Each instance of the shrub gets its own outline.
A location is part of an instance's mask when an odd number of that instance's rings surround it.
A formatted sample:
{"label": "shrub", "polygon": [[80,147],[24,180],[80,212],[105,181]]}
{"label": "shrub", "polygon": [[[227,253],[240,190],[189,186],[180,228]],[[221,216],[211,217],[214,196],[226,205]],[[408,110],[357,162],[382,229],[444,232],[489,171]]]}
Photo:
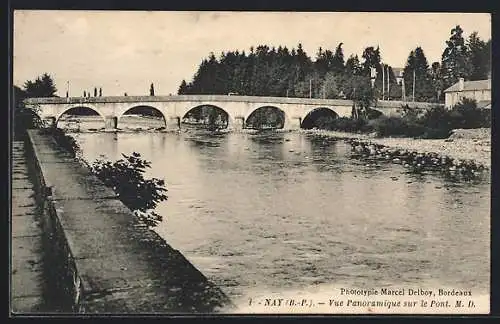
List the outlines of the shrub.
{"label": "shrub", "polygon": [[478,109],[477,106],[476,101],[468,98],[463,98],[461,102],[452,107],[451,111],[453,128],[472,128],[489,127],[491,126],[490,121],[489,114],[484,112],[484,109]]}
{"label": "shrub", "polygon": [[18,134],[23,132],[27,129],[37,128],[41,127],[42,123],[38,115],[31,109],[24,108],[20,108],[15,110],[14,119],[14,129],[17,135]]}
{"label": "shrub", "polygon": [[162,216],[158,214],[154,211],[159,202],[167,200],[165,184],[164,180],[156,178],[146,179],[144,177],[145,169],[151,167],[151,162],[142,159],[139,153],[133,152],[130,156],[122,154],[123,158],[113,162],[97,159],[91,166],[92,172],[107,186],[113,189],[117,194],[122,202],[133,211],[135,215],[143,221],[147,226],[155,226],[162,221]]}
{"label": "shrub", "polygon": [[43,133],[52,135],[57,144],[89,168],[91,172],[95,175],[107,186],[113,189],[123,203],[140,219],[148,226],[157,226],[163,219],[161,215],[157,214],[154,210],[159,202],[167,200],[165,184],[164,180],[155,178],[145,179],[144,175],[146,168],[151,168],[151,162],[142,159],[139,153],[133,153],[129,156],[122,154],[123,158],[114,162],[98,159],[90,165],[81,157],[82,153],[80,147],[74,138],[61,129],[57,128],[46,128],[41,130]]}
{"label": "shrub", "polygon": [[454,117],[452,112],[442,106],[438,106],[427,110],[421,118],[417,122],[425,127],[425,131],[423,135],[424,138],[445,138],[449,136],[453,127],[453,123]]}
{"label": "shrub", "polygon": [[390,117],[382,116],[372,121],[372,126],[379,136],[401,135],[405,135],[407,130],[407,124],[403,118],[399,117]]}

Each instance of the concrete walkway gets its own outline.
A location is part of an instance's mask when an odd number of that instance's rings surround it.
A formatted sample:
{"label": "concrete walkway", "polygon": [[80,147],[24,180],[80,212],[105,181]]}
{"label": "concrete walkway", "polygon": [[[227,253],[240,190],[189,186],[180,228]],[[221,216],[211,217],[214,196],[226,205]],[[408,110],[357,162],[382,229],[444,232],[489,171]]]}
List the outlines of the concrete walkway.
{"label": "concrete walkway", "polygon": [[80,310],[89,313],[211,313],[221,306],[225,306],[229,301],[223,292],[215,286],[177,251],[172,248],[160,237],[141,223],[137,219],[116,197],[112,190],[106,187],[85,168],[56,146],[53,139],[49,136],[30,131],[30,138],[47,187],[52,187],[52,201],[58,222],[63,232],[83,288],[79,297]]}
{"label": "concrete walkway", "polygon": [[29,178],[24,145],[23,141],[15,140],[13,144],[12,159],[12,183],[11,254],[11,311],[18,313],[28,313],[48,311],[44,294],[46,282],[44,276],[43,265],[44,257],[41,218],[36,206],[34,184]]}

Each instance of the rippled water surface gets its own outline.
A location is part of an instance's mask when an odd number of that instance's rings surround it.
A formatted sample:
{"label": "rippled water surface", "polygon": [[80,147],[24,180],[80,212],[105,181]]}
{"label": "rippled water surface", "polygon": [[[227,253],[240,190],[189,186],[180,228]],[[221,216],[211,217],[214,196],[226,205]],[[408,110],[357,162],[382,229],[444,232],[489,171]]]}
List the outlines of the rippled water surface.
{"label": "rippled water surface", "polygon": [[436,174],[410,175],[399,165],[366,166],[363,162],[350,158],[350,146],[342,141],[327,140],[298,133],[229,134],[213,135],[190,133],[81,133],[76,135],[87,159],[92,160],[102,154],[111,159],[119,158],[121,153],[139,152],[154,165],[149,175],[164,178],[167,182],[169,199],[157,209],[165,218],[156,231],[236,301],[243,301],[257,294],[296,292],[307,293],[337,287],[444,287],[473,289],[479,294],[489,294],[489,264],[490,184],[488,179],[477,182],[451,182]]}

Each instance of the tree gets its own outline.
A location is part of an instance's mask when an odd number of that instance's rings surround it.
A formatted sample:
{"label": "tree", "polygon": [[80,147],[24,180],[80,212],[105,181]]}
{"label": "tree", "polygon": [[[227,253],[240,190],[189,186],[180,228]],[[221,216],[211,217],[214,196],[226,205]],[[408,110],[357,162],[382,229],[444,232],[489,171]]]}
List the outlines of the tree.
{"label": "tree", "polygon": [[102,95],[102,89],[100,86],[99,91],[99,97],[103,96]]}
{"label": "tree", "polygon": [[56,97],[55,93],[57,92],[54,81],[50,75],[45,73],[40,76],[34,81],[29,80],[24,83],[24,89],[26,92],[27,97]]}
{"label": "tree", "polygon": [[371,68],[375,68],[377,71],[377,75],[381,75],[381,67],[380,60],[381,62],[380,55],[380,50],[378,46],[377,46],[376,50],[373,46],[371,46],[366,48],[363,52],[362,57],[364,60],[362,64],[362,71],[363,75],[367,76],[371,76],[370,75]]}
{"label": "tree", "polygon": [[151,83],[150,88],[150,96],[154,96],[155,95],[154,92],[154,87],[153,83]]}
{"label": "tree", "polygon": [[361,73],[362,69],[359,59],[357,55],[351,55],[347,60],[345,64],[345,69],[348,74],[354,75],[358,75]]}
{"label": "tree", "polygon": [[188,87],[186,81],[183,79],[179,87],[178,92],[179,95],[187,94],[188,92]]}
{"label": "tree", "polygon": [[26,91],[17,86],[14,86],[13,89],[14,89],[13,96],[13,101],[14,109],[24,108],[23,100],[28,97]]}
{"label": "tree", "polygon": [[36,109],[26,108],[23,101],[27,98],[27,92],[19,87],[17,86],[13,86],[13,98],[11,110],[14,118],[13,122],[14,136],[22,135],[26,129],[37,128],[41,126],[42,122],[40,118],[37,113]]}
{"label": "tree", "polygon": [[342,76],[337,73],[333,72],[328,72],[325,76],[321,85],[321,94],[323,98],[328,99],[334,99],[339,97],[340,93],[340,84],[342,81],[341,77]]}
{"label": "tree", "polygon": [[[398,83],[394,72],[391,66],[385,65],[386,71],[386,75],[385,79],[386,85],[386,90],[387,98],[390,100],[397,100],[401,99],[402,95],[402,86]],[[387,85],[389,85],[389,87],[387,90]]]}
{"label": "tree", "polygon": [[487,79],[489,75],[491,68],[491,39],[485,42],[478,37],[477,32],[473,32],[469,37],[467,44],[468,52],[468,58],[469,64],[471,69],[469,77],[470,80],[480,80]]}
{"label": "tree", "polygon": [[331,67],[330,65],[329,70],[337,72],[343,72],[344,70],[344,56],[342,47],[343,43],[339,43],[336,49],[334,57],[333,56]]}
{"label": "tree", "polygon": [[356,75],[352,75],[347,77],[344,84],[344,93],[347,99],[355,101],[356,108],[365,111],[374,103],[375,99],[374,91],[371,85],[370,78],[367,76]]}
{"label": "tree", "polygon": [[[416,49],[410,52],[403,74],[403,82],[405,82],[405,93],[406,97],[416,101],[435,101],[436,97],[435,92],[432,86],[432,78],[429,72],[429,68],[427,60],[421,47],[417,47]],[[413,98],[413,86],[415,89],[415,98]]]}
{"label": "tree", "polygon": [[452,29],[450,39],[446,42],[447,46],[443,52],[441,65],[442,71],[443,85],[445,89],[457,82],[459,78],[468,78],[471,73],[471,68],[468,56],[468,50],[463,37],[463,31],[458,24],[456,27]]}
{"label": "tree", "polygon": [[94,97],[97,97],[97,89],[95,86],[94,91]]}
{"label": "tree", "polygon": [[436,102],[441,101],[444,88],[443,90],[443,82],[441,72],[441,66],[439,62],[433,62],[431,66],[430,72],[432,87],[436,95]]}
{"label": "tree", "polygon": [[86,91],[84,89],[83,93],[83,97],[87,97]]}

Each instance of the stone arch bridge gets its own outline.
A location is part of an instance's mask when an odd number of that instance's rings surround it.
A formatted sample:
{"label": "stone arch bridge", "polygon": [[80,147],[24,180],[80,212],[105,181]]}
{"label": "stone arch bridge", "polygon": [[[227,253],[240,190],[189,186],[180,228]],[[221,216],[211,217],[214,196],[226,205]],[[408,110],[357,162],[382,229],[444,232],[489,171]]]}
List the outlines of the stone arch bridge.
{"label": "stone arch bridge", "polygon": [[[122,116],[130,110],[136,107],[148,107],[158,110],[163,116],[167,129],[175,129],[180,128],[182,119],[194,108],[207,105],[218,107],[228,114],[228,129],[245,128],[245,124],[249,116],[260,108],[267,107],[274,107],[283,112],[284,120],[284,129],[291,129],[300,128],[303,120],[314,110],[322,108],[329,109],[339,117],[350,117],[353,104],[352,100],[293,98],[275,97],[241,96],[217,95],[177,95],[175,96],[114,96],[103,97],[29,98],[24,101],[26,107],[33,108],[42,120],[48,121],[49,125],[55,126],[62,115],[71,109],[82,107],[91,109],[100,115],[105,122],[106,129],[116,129]],[[385,115],[397,114],[401,106],[391,105],[394,107],[376,107]]]}

